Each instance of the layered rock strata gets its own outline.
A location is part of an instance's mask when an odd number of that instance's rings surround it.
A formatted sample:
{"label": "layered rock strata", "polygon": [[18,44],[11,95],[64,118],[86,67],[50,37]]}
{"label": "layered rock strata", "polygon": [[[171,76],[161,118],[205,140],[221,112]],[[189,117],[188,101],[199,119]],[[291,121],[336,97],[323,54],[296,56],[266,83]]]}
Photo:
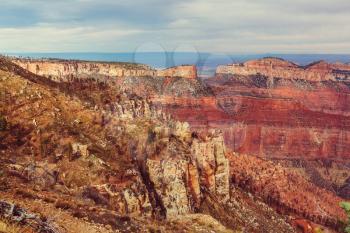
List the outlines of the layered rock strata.
{"label": "layered rock strata", "polygon": [[[3,60],[2,64],[0,87],[6,94],[1,100],[1,114],[5,115],[10,127],[0,131],[1,143],[0,147],[6,151],[4,157],[10,160],[20,153],[19,159],[13,166],[5,162],[0,164],[9,176],[18,177],[28,183],[21,188],[35,188],[39,193],[45,190],[49,193],[57,191],[57,196],[66,195],[70,198],[79,197],[92,202],[97,206],[113,211],[120,215],[154,217],[154,219],[168,219],[197,212],[204,197],[209,194],[217,196],[220,202],[225,203],[230,198],[229,185],[229,165],[223,140],[219,132],[213,131],[206,134],[197,135],[190,130],[188,123],[177,121],[153,106],[151,102],[136,95],[125,92],[120,92],[121,88],[107,85],[102,87],[94,81],[84,83],[80,81],[72,82],[62,94],[64,84],[42,79],[34,74],[24,72],[24,78],[8,71],[21,73],[19,68]],[[16,178],[3,181],[17,188]],[[75,208],[72,204],[62,203],[58,205],[66,209]],[[9,105],[15,97],[16,101]]]}
{"label": "layered rock strata", "polygon": [[143,77],[148,76],[171,77],[179,77],[193,79],[197,77],[196,66],[179,66],[161,70],[156,70],[146,65],[133,63],[111,62],[97,62],[64,60],[44,59],[40,60],[28,59],[21,59],[15,58],[11,60],[21,67],[37,75],[43,76],[59,82],[65,82],[70,81],[74,78],[79,79],[94,78],[103,81],[107,81],[111,78],[124,77]]}
{"label": "layered rock strata", "polygon": [[311,81],[323,81],[330,80],[334,81],[339,80],[348,80],[350,77],[350,65],[340,63],[332,64],[322,61],[313,63],[307,66],[300,66],[282,59],[274,58],[263,58],[265,59],[253,60],[243,63],[228,65],[219,66],[216,71],[217,74],[221,74],[248,75],[258,75],[258,74],[272,78],[295,79],[299,79]]}
{"label": "layered rock strata", "polygon": [[[336,160],[349,159],[349,149],[350,143],[349,139],[350,113],[348,104],[350,89],[347,81],[312,81],[305,79],[300,79],[286,68],[282,71],[288,75],[279,74],[280,78],[263,76],[257,73],[253,75],[225,74],[218,74],[215,79],[208,80],[207,83],[215,93],[218,104],[229,116],[230,120],[226,120],[219,122],[211,121],[211,126],[223,129],[226,143],[229,147],[238,152],[257,155],[263,157],[278,158],[331,159]],[[273,72],[278,71],[277,67]],[[294,78],[289,80],[289,76]]]}
{"label": "layered rock strata", "polygon": [[[108,210],[120,215],[135,216],[152,216],[156,219],[170,219],[200,211],[211,214],[227,226],[234,228],[233,219],[241,226],[246,226],[254,232],[273,232],[275,223],[282,232],[294,232],[282,218],[275,212],[266,208],[260,212],[247,193],[242,194],[243,200],[238,203],[232,195],[231,181],[244,190],[249,190],[286,215],[296,215],[336,228],[335,219],[345,217],[335,208],[330,208],[342,200],[332,194],[318,189],[301,178],[290,175],[281,170],[276,173],[284,181],[292,180],[291,184],[303,184],[310,193],[306,199],[311,197],[312,207],[309,211],[301,200],[290,198],[291,195],[302,196],[303,190],[294,189],[289,193],[274,174],[273,165],[267,168],[260,160],[251,162],[249,166],[243,165],[226,151],[224,140],[237,150],[243,143],[236,138],[231,143],[217,131],[209,128],[222,129],[226,134],[228,125],[240,120],[240,130],[245,131],[244,124],[250,124],[253,129],[257,124],[266,125],[294,127],[297,123],[278,116],[299,117],[302,127],[307,127],[312,115],[304,121],[302,115],[292,115],[288,112],[274,117],[270,112],[259,111],[259,104],[249,106],[245,101],[236,102],[240,98],[253,97],[249,93],[252,83],[258,88],[257,92],[288,84],[288,82],[279,83],[263,88],[268,83],[261,78],[233,77],[233,81],[224,77],[218,77],[210,83],[211,91],[197,79],[189,79],[158,77],[121,77],[115,82],[100,83],[88,78],[84,80],[71,80],[67,82],[53,82],[46,78],[24,71],[17,66],[4,62],[1,84],[4,95],[1,113],[6,116],[10,129],[0,133],[2,138],[0,145],[10,157],[1,166],[6,166],[6,174],[25,180],[28,190],[33,185],[36,190],[61,190],[56,194],[68,198],[82,197],[85,202],[91,201],[98,214]],[[22,172],[23,166],[32,171],[36,167],[30,165],[34,154],[38,164],[48,162],[50,166],[42,165],[48,172],[33,172],[28,177]],[[239,96],[224,102],[219,102],[220,93],[231,96],[231,90],[226,88],[233,82],[237,84],[233,88],[248,88],[247,93],[239,91],[234,93]],[[260,146],[260,151],[267,150],[270,154],[284,155],[283,146],[273,150],[265,144]],[[191,118],[190,124],[202,132],[191,132],[188,124],[172,119]],[[262,216],[269,212],[279,220],[261,217],[258,222],[249,216]],[[268,110],[277,112],[281,111],[278,104],[267,103]],[[11,157],[16,157],[21,166],[7,166]],[[269,98],[257,95],[250,99],[269,102]],[[51,184],[43,182],[43,175],[53,177]],[[291,105],[294,112],[301,105],[293,104],[283,108],[289,111]],[[322,126],[322,117],[311,124]],[[301,154],[309,148],[297,146]],[[267,133],[261,140],[270,140]],[[329,120],[330,124],[337,126],[336,121]],[[68,209],[74,208],[68,205],[59,204]],[[1,180],[12,184],[13,179]],[[315,196],[326,196],[314,201]],[[322,205],[323,213],[316,208]],[[36,109],[43,109],[38,115]],[[245,142],[252,141],[247,136]],[[250,144],[257,144],[257,139]],[[271,180],[271,185],[264,185]],[[257,115],[251,110],[257,110]],[[253,146],[245,149],[252,150]],[[172,117],[165,113],[172,113]],[[89,216],[93,216],[89,210]]]}
{"label": "layered rock strata", "polygon": [[164,77],[181,77],[186,78],[193,79],[197,78],[197,71],[196,66],[192,65],[184,65],[180,66],[173,67],[166,69],[157,71],[157,76]]}

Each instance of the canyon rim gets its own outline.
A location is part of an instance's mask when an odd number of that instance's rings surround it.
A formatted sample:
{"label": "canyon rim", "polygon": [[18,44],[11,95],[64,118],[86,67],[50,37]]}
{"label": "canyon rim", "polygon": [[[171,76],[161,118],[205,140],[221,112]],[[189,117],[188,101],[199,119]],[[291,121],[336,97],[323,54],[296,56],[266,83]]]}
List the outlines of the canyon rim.
{"label": "canyon rim", "polygon": [[192,0],[186,1],[136,0],[132,2],[104,0],[38,1],[3,1],[0,16],[0,233],[131,233],[135,232],[156,233],[348,233],[350,228],[350,65],[349,2],[341,0],[325,1],[296,1]]}

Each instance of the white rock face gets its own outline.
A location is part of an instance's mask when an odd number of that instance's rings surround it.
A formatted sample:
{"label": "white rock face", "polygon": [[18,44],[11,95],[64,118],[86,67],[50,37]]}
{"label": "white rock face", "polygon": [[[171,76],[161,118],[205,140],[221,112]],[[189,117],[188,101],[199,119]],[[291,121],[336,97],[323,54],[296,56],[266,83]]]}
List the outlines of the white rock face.
{"label": "white rock face", "polygon": [[201,187],[217,197],[220,201],[225,202],[229,200],[229,162],[225,155],[226,153],[223,138],[220,134],[215,133],[207,137],[205,141],[198,139],[193,140],[192,149],[190,155],[184,155],[180,153],[174,157],[168,156],[166,158],[152,159],[147,159],[146,165],[150,180],[154,184],[154,188],[161,199],[166,210],[167,217],[173,217],[182,214],[192,213],[200,205],[201,199],[206,193],[201,193]]}
{"label": "white rock face", "polygon": [[89,146],[78,143],[72,143],[71,148],[72,146],[72,151],[73,155],[78,155],[84,157],[88,157],[89,153],[88,152],[88,147]]}
{"label": "white rock face", "polygon": [[226,151],[223,138],[221,135],[215,135],[209,140],[204,142],[197,140],[194,141],[192,147],[192,156],[198,167],[202,170],[201,181],[210,192],[219,196],[223,201],[227,201],[229,198],[229,162],[225,155]]}
{"label": "white rock face", "polygon": [[124,77],[133,76],[137,77],[148,76],[155,76],[158,72],[146,65],[136,64],[113,63],[103,62],[72,61],[58,60],[47,60],[13,59],[12,61],[16,64],[25,69],[35,74],[42,76],[47,77],[57,82],[65,82],[69,81],[74,78],[82,78],[90,77],[103,79],[105,77]]}
{"label": "white rock face", "polygon": [[162,199],[164,206],[167,211],[167,217],[190,213],[191,207],[189,204],[189,199],[187,193],[186,181],[187,173],[187,161],[183,160],[165,160],[161,161],[153,160],[147,160],[147,166],[150,178],[153,183],[158,194]]}

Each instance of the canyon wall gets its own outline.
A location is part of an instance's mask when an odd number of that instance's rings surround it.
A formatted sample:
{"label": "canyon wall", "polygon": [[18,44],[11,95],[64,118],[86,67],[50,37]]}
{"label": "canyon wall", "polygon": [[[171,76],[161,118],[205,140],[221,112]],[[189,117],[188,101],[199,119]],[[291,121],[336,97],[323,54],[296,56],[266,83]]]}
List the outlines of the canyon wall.
{"label": "canyon wall", "polygon": [[55,81],[66,81],[72,78],[82,78],[85,76],[95,76],[96,79],[99,76],[115,77],[130,76],[154,76],[157,72],[146,65],[127,63],[98,62],[78,61],[52,60],[46,59],[41,60],[21,59],[13,59],[12,61],[16,64],[25,69],[35,74],[42,76],[49,77]]}
{"label": "canyon wall", "polygon": [[350,83],[348,79],[350,66],[345,64],[331,64],[323,62],[318,62],[302,67],[290,62],[274,58],[265,58],[244,63],[218,67],[216,77],[205,81],[215,94],[219,108],[229,115],[229,120],[215,121],[209,121],[210,127],[222,129],[228,146],[235,151],[242,153],[257,155],[262,157],[291,159],[295,158],[302,159],[331,159],[335,161],[350,158],[350,109],[349,105],[350,95]]}
{"label": "canyon wall", "polygon": [[282,59],[274,58],[265,58],[263,59],[248,61],[244,63],[228,65],[224,65],[217,67],[216,73],[221,74],[250,75],[261,75],[273,78],[296,79],[301,79],[311,81],[340,80],[338,79],[346,80],[350,80],[350,65],[338,63],[334,64],[330,64],[323,61],[313,63],[307,66],[300,66]]}
{"label": "canyon wall", "polygon": [[[94,77],[108,78],[112,74],[119,77],[115,80],[118,87],[148,98],[156,105],[180,120],[189,122],[193,128],[206,131],[211,128],[222,130],[227,147],[237,152],[272,158],[304,158],[308,159],[327,158],[335,160],[348,159],[350,155],[349,149],[350,121],[350,108],[348,103],[350,99],[350,87],[347,77],[350,68],[348,64],[318,62],[302,67],[290,62],[274,58],[265,58],[244,63],[218,67],[216,77],[201,81],[195,78],[196,74],[194,66],[183,66],[170,68],[163,71],[156,71],[146,66],[134,64],[104,63],[67,62],[15,60],[21,66],[35,73],[46,76],[65,77],[77,77],[87,74]],[[128,76],[132,74],[146,76],[141,78]],[[173,76],[186,78],[174,79]]]}
{"label": "canyon wall", "polygon": [[21,67],[37,75],[48,77],[55,81],[66,82],[73,78],[92,78],[105,80],[109,78],[134,76],[134,77],[157,76],[176,77],[180,77],[193,79],[197,77],[196,66],[182,66],[174,67],[162,70],[156,70],[146,65],[133,63],[113,62],[99,62],[64,60],[44,59],[40,60],[32,59],[21,59],[15,58],[11,60]]}
{"label": "canyon wall", "polygon": [[157,76],[168,77],[181,77],[193,79],[197,78],[197,71],[196,66],[192,65],[182,65],[184,66],[179,66],[173,67],[166,69],[157,71]]}

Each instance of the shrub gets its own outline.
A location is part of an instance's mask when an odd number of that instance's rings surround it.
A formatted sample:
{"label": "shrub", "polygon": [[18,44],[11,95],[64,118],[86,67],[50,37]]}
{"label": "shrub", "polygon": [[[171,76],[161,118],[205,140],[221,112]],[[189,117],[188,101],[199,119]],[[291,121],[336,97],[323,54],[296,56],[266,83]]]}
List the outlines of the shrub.
{"label": "shrub", "polygon": [[345,212],[348,218],[347,223],[346,221],[346,226],[344,230],[345,233],[350,233],[350,202],[342,202],[341,201],[340,206]]}

